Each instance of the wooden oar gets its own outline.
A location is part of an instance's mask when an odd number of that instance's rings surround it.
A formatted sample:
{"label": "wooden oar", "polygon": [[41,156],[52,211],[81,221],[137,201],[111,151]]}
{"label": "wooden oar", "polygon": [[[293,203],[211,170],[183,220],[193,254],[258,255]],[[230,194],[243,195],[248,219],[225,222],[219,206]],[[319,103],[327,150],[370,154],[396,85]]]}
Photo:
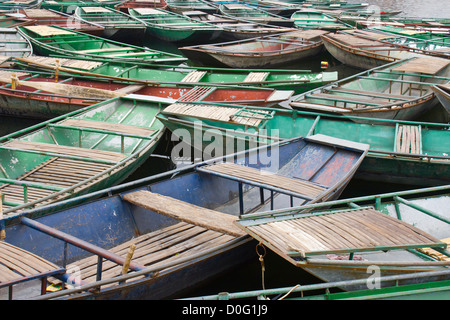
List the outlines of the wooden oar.
{"label": "wooden oar", "polygon": [[50,82],[26,81],[21,81],[16,78],[13,77],[9,78],[0,78],[0,82],[11,83],[15,82],[15,86],[25,86],[34,88],[40,90],[66,96],[81,97],[85,98],[102,99],[109,99],[117,97],[126,95],[126,92],[114,91],[108,90],[67,84]]}

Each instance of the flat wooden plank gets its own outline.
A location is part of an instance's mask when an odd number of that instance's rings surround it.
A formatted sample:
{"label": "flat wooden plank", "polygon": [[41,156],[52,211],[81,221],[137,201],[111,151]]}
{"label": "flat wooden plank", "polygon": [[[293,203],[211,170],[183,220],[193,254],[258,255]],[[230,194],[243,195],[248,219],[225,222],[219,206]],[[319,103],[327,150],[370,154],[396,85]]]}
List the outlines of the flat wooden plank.
{"label": "flat wooden plank", "polygon": [[77,156],[86,158],[103,160],[118,161],[125,159],[126,155],[114,152],[106,151],[102,150],[88,149],[69,146],[64,146],[52,144],[33,142],[24,141],[20,140],[13,140],[2,145],[6,147],[37,151],[50,152],[65,155]]}
{"label": "flat wooden plank", "polygon": [[131,134],[145,136],[149,136],[153,134],[156,130],[147,128],[121,124],[89,120],[73,119],[68,119],[58,124],[69,126],[97,129],[114,132],[121,133]]}
{"label": "flat wooden plank", "polygon": [[38,26],[25,26],[23,27],[43,37],[49,36],[60,35],[76,35],[76,33],[61,29],[56,28],[49,26],[40,25]]}
{"label": "flat wooden plank", "polygon": [[142,207],[170,217],[212,230],[235,236],[241,236],[246,234],[234,224],[238,217],[212,210],[200,207],[169,197],[147,191],[138,191],[127,194],[123,197],[125,200]]}
{"label": "flat wooden plank", "polygon": [[446,67],[450,64],[450,60],[441,58],[433,57],[423,57],[415,58],[400,65],[392,69],[394,71],[412,72],[417,73],[421,73],[433,75],[437,74],[439,71]]}
{"label": "flat wooden plank", "polygon": [[260,170],[230,163],[222,163],[203,167],[208,171],[229,175],[237,178],[241,178],[256,182],[265,184],[302,194],[312,198],[319,196],[326,189],[313,183],[303,180],[285,177],[280,175],[261,172]]}

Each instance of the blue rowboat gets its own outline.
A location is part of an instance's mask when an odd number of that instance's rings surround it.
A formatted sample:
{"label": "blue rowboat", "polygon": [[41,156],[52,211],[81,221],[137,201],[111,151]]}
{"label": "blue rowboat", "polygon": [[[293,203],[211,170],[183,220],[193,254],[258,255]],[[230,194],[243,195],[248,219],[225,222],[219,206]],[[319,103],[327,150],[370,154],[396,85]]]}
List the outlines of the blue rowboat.
{"label": "blue rowboat", "polygon": [[[268,146],[264,146],[172,170],[161,174],[26,212],[3,220],[6,226],[5,242],[42,258],[57,266],[63,266],[67,272],[74,271],[79,275],[74,288],[39,297],[43,299],[59,298],[72,299],[160,299],[169,297],[210,278],[255,256],[254,244],[234,223],[239,214],[318,202],[338,197],[358,168],[367,151],[368,145],[350,143],[345,140],[326,141],[328,137],[318,135],[310,138],[297,138]],[[64,272],[56,276],[62,281],[71,281],[75,278]],[[128,269],[125,257],[128,252],[132,257]],[[23,297],[19,289],[15,289],[16,298]],[[25,280],[18,275],[14,282]]]}

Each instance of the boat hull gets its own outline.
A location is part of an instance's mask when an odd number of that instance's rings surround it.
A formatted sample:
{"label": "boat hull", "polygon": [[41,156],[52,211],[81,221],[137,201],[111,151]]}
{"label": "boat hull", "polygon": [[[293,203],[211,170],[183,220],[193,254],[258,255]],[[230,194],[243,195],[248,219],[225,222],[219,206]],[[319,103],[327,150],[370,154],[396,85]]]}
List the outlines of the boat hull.
{"label": "boat hull", "polygon": [[450,93],[442,89],[441,87],[437,86],[433,86],[432,88],[437,98],[446,111],[448,116],[450,116]]}

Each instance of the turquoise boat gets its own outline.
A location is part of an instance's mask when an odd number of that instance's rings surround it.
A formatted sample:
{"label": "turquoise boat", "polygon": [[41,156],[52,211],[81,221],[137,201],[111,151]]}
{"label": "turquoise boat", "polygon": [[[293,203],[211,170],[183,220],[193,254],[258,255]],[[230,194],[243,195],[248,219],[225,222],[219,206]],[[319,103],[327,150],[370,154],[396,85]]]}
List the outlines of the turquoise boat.
{"label": "turquoise boat", "polygon": [[146,26],[149,34],[165,41],[174,42],[205,42],[213,40],[217,38],[221,35],[223,29],[218,26],[201,21],[195,20],[186,16],[161,9],[147,8],[130,8],[129,11],[130,15],[143,22]]}
{"label": "turquoise boat", "polygon": [[61,12],[68,14],[73,14],[76,7],[95,7],[99,6],[102,7],[113,8],[118,5],[124,2],[124,0],[101,0],[83,1],[79,0],[65,1],[57,0],[59,1],[49,0],[44,0],[41,4],[41,9],[49,9]]}
{"label": "turquoise boat", "polygon": [[104,28],[103,36],[108,38],[123,39],[131,39],[129,38],[142,39],[146,29],[146,27],[144,23],[125,13],[114,9],[97,6],[98,7],[78,7],[75,9],[74,16],[78,17],[78,18],[100,26]]}
{"label": "turquoise boat", "polygon": [[13,12],[20,9],[29,9],[38,8],[41,6],[42,0],[17,0],[13,1],[1,1],[0,4],[0,12]]}
{"label": "turquoise boat", "polygon": [[258,8],[253,7],[251,4],[239,3],[229,3],[225,4],[220,4],[219,9],[220,13],[224,15],[245,20],[252,22],[262,23],[266,24],[273,25],[288,27],[293,27],[294,23],[292,19],[286,18],[266,11]]}
{"label": "turquoise boat", "polygon": [[420,186],[436,186],[450,183],[450,159],[449,154],[450,124],[442,124],[372,119],[366,123],[356,122],[350,117],[294,110],[283,110],[272,108],[245,107],[228,104],[199,103],[176,103],[167,107],[157,116],[169,130],[190,145],[196,142],[195,148],[203,152],[207,147],[209,151],[229,145],[240,145],[249,147],[253,144],[266,143],[299,136],[308,136],[314,134],[323,134],[328,136],[371,145],[369,152],[354,177],[362,180]]}
{"label": "turquoise boat", "polygon": [[11,217],[23,211],[105,188],[121,182],[139,167],[153,152],[165,131],[164,125],[154,116],[160,111],[159,103],[148,100],[122,97],[102,102],[70,113],[2,137],[0,147],[1,158],[0,169],[1,181],[0,191],[2,195],[3,217]]}
{"label": "turquoise boat", "polygon": [[[47,70],[57,70],[68,75],[73,74],[89,75],[93,77],[101,77],[114,80],[123,80],[150,85],[169,84],[176,86],[182,85],[193,86],[222,86],[227,85],[234,86],[268,88],[284,90],[292,90],[296,93],[300,93],[336,80],[338,76],[337,72],[326,72],[314,73],[308,70],[261,69],[244,70],[240,69],[216,68],[160,65],[150,68],[134,65],[115,63],[102,63],[91,61],[51,58],[30,57],[28,58],[16,58],[24,68],[41,68]],[[62,65],[57,69],[56,64]]]}
{"label": "turquoise boat", "polygon": [[131,63],[135,65],[141,65],[159,63],[180,63],[186,61],[187,59],[179,55],[159,51],[127,44],[111,40],[56,26],[25,26],[19,28],[19,33],[26,39],[31,42],[37,54],[44,56],[57,56],[76,59],[85,59],[91,61],[98,61],[103,62],[120,60],[123,63]]}
{"label": "turquoise boat", "polygon": [[349,25],[329,15],[316,11],[299,10],[292,14],[290,19],[294,21],[294,26],[298,28],[305,29],[319,29],[331,31],[342,30],[353,28]]}

